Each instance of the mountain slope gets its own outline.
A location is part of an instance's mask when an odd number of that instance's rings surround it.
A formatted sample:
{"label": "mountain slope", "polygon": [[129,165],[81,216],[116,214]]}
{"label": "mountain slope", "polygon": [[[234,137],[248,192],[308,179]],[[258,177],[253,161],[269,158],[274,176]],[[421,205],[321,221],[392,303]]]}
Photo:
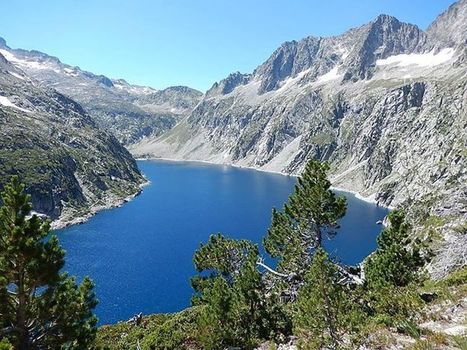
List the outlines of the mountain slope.
{"label": "mountain slope", "polygon": [[309,157],[331,162],[334,185],[360,194],[381,204],[392,206],[425,202],[423,218],[440,215],[465,220],[467,216],[467,111],[465,27],[465,0],[451,7],[432,24],[428,33],[387,15],[378,16],[374,21],[336,37],[324,38],[309,37],[302,40],[285,43],[251,74],[234,73],[213,86],[192,113],[172,130],[158,138],[144,140],[129,150],[137,156],[200,160],[249,166],[260,169],[298,174]]}
{"label": "mountain slope", "polygon": [[201,98],[202,92],[186,87],[172,87],[160,91],[147,87],[132,85],[121,79],[110,79],[102,75],[97,75],[63,63],[59,59],[40,52],[9,48],[6,44],[5,40],[0,38],[0,53],[15,66],[26,72],[27,75],[75,100],[85,108],[102,128],[111,131],[123,144],[130,144],[148,136],[160,135],[171,128],[182,118],[188,115]]}
{"label": "mountain slope", "polygon": [[97,125],[78,103],[51,89],[41,86],[9,62],[0,53],[0,188],[6,183],[11,175],[16,174],[28,185],[27,192],[31,194],[34,210],[47,215],[55,220],[60,219],[56,226],[77,222],[88,215],[101,208],[119,204],[128,197],[137,194],[144,180],[129,152],[111,135],[98,129]]}
{"label": "mountain slope", "polygon": [[451,5],[444,13],[443,13],[428,27],[427,32],[434,40],[448,46],[455,46],[461,44],[467,44],[467,0],[461,0]]}

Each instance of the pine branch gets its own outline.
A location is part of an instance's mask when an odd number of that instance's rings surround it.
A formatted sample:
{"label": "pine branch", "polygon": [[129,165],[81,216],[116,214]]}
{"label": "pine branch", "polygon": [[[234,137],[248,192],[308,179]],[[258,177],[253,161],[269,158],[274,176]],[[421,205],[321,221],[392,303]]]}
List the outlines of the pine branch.
{"label": "pine branch", "polygon": [[255,263],[259,266],[264,268],[271,273],[272,273],[277,276],[284,278],[289,278],[290,274],[284,274],[277,271],[276,271],[270,267],[263,263],[263,259],[260,259]]}

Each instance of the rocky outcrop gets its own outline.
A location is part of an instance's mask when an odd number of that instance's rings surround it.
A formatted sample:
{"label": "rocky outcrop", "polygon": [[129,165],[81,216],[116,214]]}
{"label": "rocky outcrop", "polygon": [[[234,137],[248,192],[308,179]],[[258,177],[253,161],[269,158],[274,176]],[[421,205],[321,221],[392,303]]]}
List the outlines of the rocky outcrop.
{"label": "rocky outcrop", "polygon": [[256,93],[261,94],[280,89],[286,82],[288,78],[300,78],[303,83],[312,81],[335,68],[344,74],[339,79],[358,81],[356,80],[371,78],[373,70],[377,60],[386,58],[392,55],[418,53],[431,48],[426,34],[415,25],[400,22],[396,18],[386,15],[381,15],[368,24],[349,31],[339,36],[324,38],[310,36],[299,41],[285,42],[262,64],[251,74],[234,73],[215,85],[207,92],[206,97],[229,94],[237,87],[255,81],[260,82]]}
{"label": "rocky outcrop", "polygon": [[26,190],[32,197],[33,208],[37,212],[47,215],[54,220],[62,219],[54,226],[58,227],[73,222],[78,222],[97,210],[110,206],[117,205],[140,191],[140,187],[145,181],[139,171],[133,158],[114,136],[98,129],[97,125],[78,103],[52,89],[45,88],[30,78],[0,55],[0,190],[12,175],[18,175],[27,186]]}
{"label": "rocky outcrop", "polygon": [[442,43],[439,45],[452,46],[467,44],[467,0],[461,0],[449,6],[448,10],[443,13],[428,27],[427,31],[428,35],[432,38],[434,43]]}

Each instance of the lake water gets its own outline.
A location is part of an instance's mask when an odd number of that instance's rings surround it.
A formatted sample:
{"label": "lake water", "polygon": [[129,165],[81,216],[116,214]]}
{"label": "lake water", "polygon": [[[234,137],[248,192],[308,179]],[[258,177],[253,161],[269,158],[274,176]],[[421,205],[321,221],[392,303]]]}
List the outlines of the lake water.
{"label": "lake water", "polygon": [[[88,275],[96,282],[96,292],[100,302],[96,310],[100,324],[114,323],[120,320],[125,320],[140,312],[144,314],[177,311],[188,306],[192,292],[189,281],[195,272],[192,261],[193,254],[201,242],[205,242],[211,233],[221,232],[231,237],[248,239],[259,243],[269,227],[272,207],[281,207],[293,189],[295,178],[287,176],[228,166],[189,162],[142,161],[137,164],[151,182],[137,198],[121,207],[101,212],[84,224],[67,228],[57,232],[61,243],[66,251],[66,271],[81,278]],[[352,264],[358,263],[376,247],[376,238],[381,228],[375,223],[387,214],[387,210],[363,201],[348,193],[339,193],[346,196],[348,201],[347,215],[340,223],[342,227],[334,240],[326,242],[327,249],[345,263]]]}

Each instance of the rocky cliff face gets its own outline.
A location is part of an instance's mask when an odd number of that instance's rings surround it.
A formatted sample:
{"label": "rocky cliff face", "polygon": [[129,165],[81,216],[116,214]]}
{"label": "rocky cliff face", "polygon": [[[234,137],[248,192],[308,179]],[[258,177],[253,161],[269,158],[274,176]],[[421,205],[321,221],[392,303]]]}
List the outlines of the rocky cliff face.
{"label": "rocky cliff face", "polygon": [[137,193],[144,180],[129,152],[110,134],[99,130],[96,124],[78,103],[52,89],[46,88],[30,78],[22,71],[10,63],[4,56],[0,54],[0,190],[12,174],[16,174],[28,185],[27,192],[31,194],[35,211],[50,216],[53,220],[61,219],[56,226],[78,221],[99,209],[121,203],[124,199]]}
{"label": "rocky cliff face", "polygon": [[131,144],[145,137],[160,135],[171,128],[182,118],[188,115],[201,98],[203,93],[187,87],[172,87],[160,91],[147,87],[132,85],[121,79],[111,79],[102,75],[97,75],[63,63],[57,58],[38,51],[30,51],[18,49],[12,49],[7,46],[5,40],[0,39],[0,51],[13,65],[22,70],[29,76],[71,98],[80,103],[95,120],[100,127],[113,133],[123,144]]}
{"label": "rocky cliff face", "polygon": [[442,45],[452,46],[463,45],[467,44],[467,0],[461,0],[453,4],[430,25],[427,30],[428,35],[432,38],[434,43],[438,42]]}
{"label": "rocky cliff face", "polygon": [[315,158],[331,162],[334,186],[354,191],[381,204],[393,206],[424,202],[425,216],[438,215],[467,219],[467,91],[466,87],[467,73],[465,35],[467,23],[465,15],[467,1],[461,1],[451,7],[432,24],[427,32],[386,15],[381,15],[368,24],[335,37],[325,38],[312,37],[285,43],[251,74],[244,75],[237,73],[214,85],[191,114],[172,130],[158,138],[145,140],[130,149],[136,156],[163,157],[222,162],[293,174],[299,173],[308,159]]}

